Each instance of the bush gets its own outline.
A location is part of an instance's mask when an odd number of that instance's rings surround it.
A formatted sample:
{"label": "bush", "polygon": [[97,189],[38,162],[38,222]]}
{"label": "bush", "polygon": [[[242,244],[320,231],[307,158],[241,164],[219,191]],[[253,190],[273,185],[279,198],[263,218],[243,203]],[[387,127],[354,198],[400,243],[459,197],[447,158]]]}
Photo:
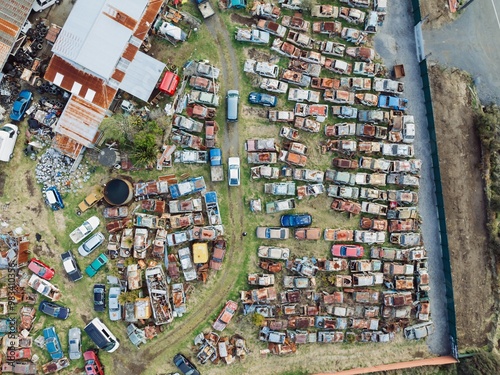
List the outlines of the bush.
{"label": "bush", "polygon": [[490,352],[483,351],[478,353],[471,357],[461,360],[458,366],[458,375],[483,375],[500,374],[500,357],[497,355]]}

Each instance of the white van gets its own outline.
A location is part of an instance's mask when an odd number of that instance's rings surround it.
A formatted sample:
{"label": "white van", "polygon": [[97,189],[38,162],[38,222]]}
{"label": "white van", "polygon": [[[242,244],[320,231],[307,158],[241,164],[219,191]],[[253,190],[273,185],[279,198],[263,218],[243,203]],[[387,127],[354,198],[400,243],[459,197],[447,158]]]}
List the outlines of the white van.
{"label": "white van", "polygon": [[55,4],[58,4],[62,1],[60,0],[36,0],[33,5],[33,11],[37,12],[41,12],[46,9]]}
{"label": "white van", "polygon": [[228,90],[226,98],[227,110],[227,122],[237,122],[238,120],[239,95],[239,92],[236,90]]}
{"label": "white van", "polygon": [[84,330],[96,345],[101,349],[111,353],[117,350],[120,345],[118,340],[111,332],[105,324],[98,318],[94,318],[92,321],[85,326]]}
{"label": "white van", "polygon": [[19,133],[18,126],[11,124],[6,124],[0,128],[0,161],[8,162],[13,157],[13,153],[15,145]]}

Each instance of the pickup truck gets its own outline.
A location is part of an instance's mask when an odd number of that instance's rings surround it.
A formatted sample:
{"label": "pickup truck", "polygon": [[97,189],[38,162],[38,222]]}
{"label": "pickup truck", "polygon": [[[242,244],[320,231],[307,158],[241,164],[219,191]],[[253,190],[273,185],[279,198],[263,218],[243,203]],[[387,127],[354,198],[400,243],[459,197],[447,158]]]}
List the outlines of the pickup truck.
{"label": "pickup truck", "polygon": [[261,274],[251,273],[253,274],[248,274],[248,284],[253,285],[263,286],[267,286],[274,285],[275,281],[275,276],[272,274]]}
{"label": "pickup truck", "polygon": [[388,208],[387,205],[384,205],[376,203],[363,201],[361,207],[361,212],[370,213],[370,214],[386,216]]}
{"label": "pickup truck", "polygon": [[308,156],[302,155],[298,153],[287,151],[282,150],[281,152],[280,150],[279,160],[289,164],[304,167],[307,161],[307,157]]}
{"label": "pickup truck", "polygon": [[189,132],[194,132],[198,133],[202,131],[203,129],[203,123],[194,120],[180,115],[175,115],[173,119],[172,125],[181,129],[185,130]]}
{"label": "pickup truck", "polygon": [[295,118],[294,113],[293,111],[286,111],[270,110],[268,113],[268,117],[269,121],[276,122],[293,122]]}
{"label": "pickup truck", "polygon": [[390,113],[385,111],[377,110],[362,110],[358,111],[358,119],[360,122],[381,123],[388,123],[390,120]]}
{"label": "pickup truck", "polygon": [[279,195],[287,195],[294,196],[295,194],[296,186],[295,182],[275,182],[273,183],[265,183],[264,186],[264,192],[268,194]]}
{"label": "pickup truck", "polygon": [[262,89],[270,92],[279,93],[285,93],[288,89],[288,83],[282,82],[278,80],[270,78],[265,78],[261,81],[260,88]]}
{"label": "pickup truck", "polygon": [[375,78],[373,84],[374,91],[388,93],[397,95],[402,93],[404,90],[404,83],[384,78]]}
{"label": "pickup truck", "polygon": [[338,117],[341,118],[356,119],[358,116],[358,109],[354,107],[346,106],[332,106],[332,111],[333,115]]}
{"label": "pickup truck", "polygon": [[387,128],[383,126],[379,126],[368,123],[358,123],[356,126],[356,135],[360,136],[361,137],[379,139],[387,139],[388,133]]}
{"label": "pickup truck", "polygon": [[183,150],[174,152],[174,163],[197,164],[203,164],[207,163],[208,155],[207,151],[189,150]]}
{"label": "pickup truck", "polygon": [[61,291],[48,281],[42,279],[33,273],[28,281],[28,285],[36,291],[46,297],[53,301],[58,301],[61,297]]}
{"label": "pickup truck", "polygon": [[294,127],[305,131],[315,133],[319,133],[319,132],[321,128],[321,123],[315,120],[313,120],[308,118],[304,118],[296,117],[294,123]]}
{"label": "pickup truck", "polygon": [[178,250],[179,259],[180,261],[184,276],[186,281],[191,281],[196,280],[197,277],[196,272],[194,265],[192,261],[191,254],[189,247],[185,247]]}
{"label": "pickup truck", "polygon": [[196,212],[202,212],[202,200],[199,198],[190,198],[185,200],[171,200],[168,202],[169,212],[173,214],[183,213]]}
{"label": "pickup truck", "polygon": [[207,0],[196,0],[196,3],[198,8],[204,19],[206,19],[214,15],[215,13],[209,1]]}
{"label": "pickup truck", "polygon": [[248,139],[245,143],[245,150],[248,152],[259,152],[263,151],[276,152],[277,150],[276,143],[274,138],[255,138],[253,139]]}
{"label": "pickup truck", "polygon": [[285,211],[294,209],[296,206],[295,201],[292,197],[288,199],[270,202],[266,204],[266,213],[272,213]]}
{"label": "pickup truck", "polygon": [[247,154],[247,162],[250,164],[269,164],[276,163],[278,158],[277,157],[277,153],[273,152],[251,152]]}
{"label": "pickup truck", "polygon": [[99,218],[97,216],[93,216],[87,220],[83,222],[83,224],[70,233],[70,237],[72,241],[76,244],[83,240],[83,239],[89,235],[99,226],[100,222]]}
{"label": "pickup truck", "polygon": [[214,93],[210,93],[196,90],[192,90],[190,94],[189,95],[189,101],[190,103],[194,102],[195,103],[202,104],[214,107],[218,107],[219,105],[219,99],[218,95]]}
{"label": "pickup truck", "polygon": [[400,111],[405,111],[407,108],[408,99],[385,95],[380,95],[379,98],[378,102],[378,106],[381,108],[386,108],[395,110]]}
{"label": "pickup truck", "polygon": [[235,40],[237,41],[253,43],[260,44],[268,44],[270,40],[270,34],[264,31],[252,28],[237,28],[235,36]]}
{"label": "pickup truck", "polygon": [[214,182],[223,181],[224,179],[223,167],[222,162],[222,154],[221,149],[217,148],[214,148],[209,151],[210,168],[211,176],[211,181]]}
{"label": "pickup truck", "polygon": [[289,90],[288,99],[290,101],[302,102],[307,101],[305,102],[319,103],[320,97],[320,93],[316,91],[294,88]]}
{"label": "pickup truck", "polygon": [[93,192],[87,196],[78,206],[77,215],[81,215],[84,212],[93,207],[99,202],[103,199],[103,193]]}

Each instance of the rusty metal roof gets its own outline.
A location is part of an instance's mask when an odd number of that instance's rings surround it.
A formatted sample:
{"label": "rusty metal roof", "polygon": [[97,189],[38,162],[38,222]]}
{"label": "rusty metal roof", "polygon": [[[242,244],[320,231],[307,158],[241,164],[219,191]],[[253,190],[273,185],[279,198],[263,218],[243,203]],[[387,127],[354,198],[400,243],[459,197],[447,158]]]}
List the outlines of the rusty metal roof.
{"label": "rusty metal roof", "polygon": [[93,104],[78,96],[72,95],[65,108],[56,126],[56,132],[70,137],[74,140],[86,147],[91,147],[95,141],[99,126],[105,116],[106,110]]}
{"label": "rusty metal roof", "polygon": [[61,134],[56,134],[52,141],[52,147],[56,149],[62,153],[74,159],[76,159],[83,149],[83,145],[77,142],[73,139],[65,135]]}
{"label": "rusty metal roof", "polygon": [[33,0],[0,0],[0,70],[2,69],[17,39],[21,29],[25,22],[32,8]]}
{"label": "rusty metal roof", "polygon": [[108,86],[104,80],[92,74],[83,71],[79,69],[66,60],[56,55],[53,55],[44,77],[45,79],[70,92],[83,98],[95,105],[105,109],[109,108],[117,90]]}

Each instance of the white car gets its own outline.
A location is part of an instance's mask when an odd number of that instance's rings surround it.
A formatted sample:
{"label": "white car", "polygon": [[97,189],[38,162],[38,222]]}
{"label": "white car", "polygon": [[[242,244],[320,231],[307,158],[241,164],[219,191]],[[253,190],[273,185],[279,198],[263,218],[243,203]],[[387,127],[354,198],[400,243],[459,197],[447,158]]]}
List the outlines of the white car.
{"label": "white car", "polygon": [[41,12],[46,9],[55,4],[60,4],[61,0],[36,0],[33,5],[33,11],[37,12]]}
{"label": "white car", "polygon": [[120,287],[111,287],[109,291],[109,299],[108,303],[109,311],[109,317],[111,321],[116,321],[121,320],[121,306],[119,303],[119,297],[121,292]]}
{"label": "white car", "polygon": [[240,158],[238,157],[230,157],[228,160],[228,180],[229,186],[239,186],[240,184]]}
{"label": "white car", "polygon": [[19,133],[18,126],[11,124],[6,124],[0,128],[0,161],[8,162],[13,157],[13,153],[15,145]]}
{"label": "white car", "polygon": [[105,239],[104,235],[100,232],[97,232],[85,242],[81,245],[79,246],[78,251],[81,256],[87,256],[103,243]]}

